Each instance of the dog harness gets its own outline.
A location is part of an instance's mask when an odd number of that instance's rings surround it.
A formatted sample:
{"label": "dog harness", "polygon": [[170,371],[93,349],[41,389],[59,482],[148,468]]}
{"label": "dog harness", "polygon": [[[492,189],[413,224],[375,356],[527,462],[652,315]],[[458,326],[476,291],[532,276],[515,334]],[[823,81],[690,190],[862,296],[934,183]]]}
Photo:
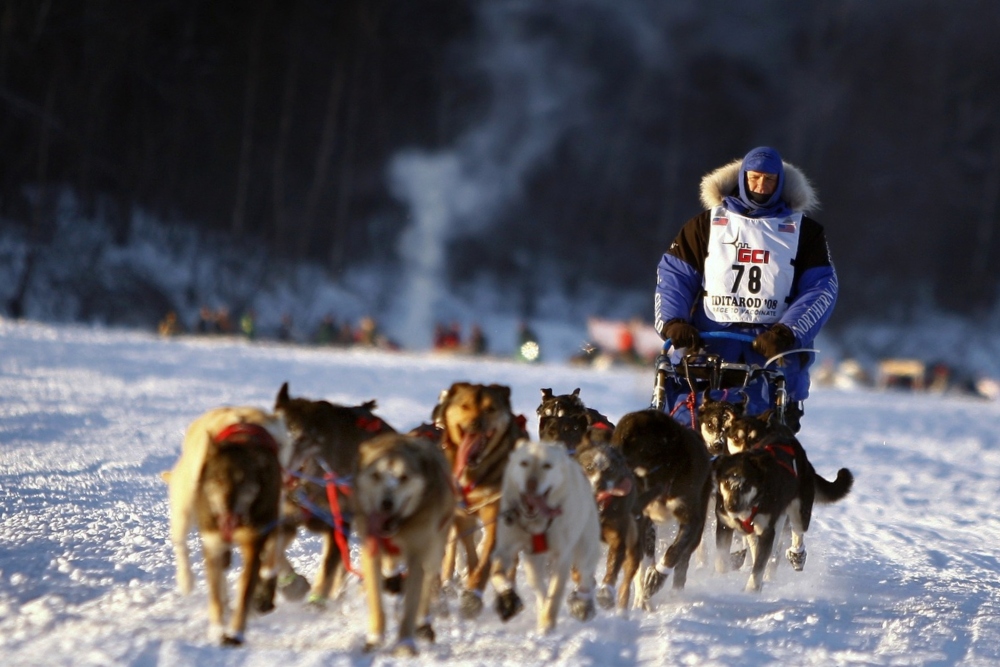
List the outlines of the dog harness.
{"label": "dog harness", "polygon": [[795,451],[794,447],[790,445],[768,444],[762,448],[773,456],[778,464],[787,471],[794,477],[798,478],[797,465],[795,459]]}
{"label": "dog harness", "polygon": [[269,431],[257,424],[238,422],[230,425],[218,433],[212,440],[218,445],[246,445],[261,446],[278,455],[279,445]]}
{"label": "dog harness", "polygon": [[744,532],[748,534],[753,534],[754,530],[753,522],[755,518],[759,511],[759,507],[755,505],[751,510],[750,516],[746,519],[739,522],[740,526]]}
{"label": "dog harness", "polygon": [[[770,454],[781,467],[794,477],[798,477],[797,467],[795,459],[795,449],[792,445],[770,444],[763,447],[762,449]],[[752,507],[750,516],[746,519],[739,522],[744,532],[750,534],[754,532],[753,522],[759,511],[759,506]]]}

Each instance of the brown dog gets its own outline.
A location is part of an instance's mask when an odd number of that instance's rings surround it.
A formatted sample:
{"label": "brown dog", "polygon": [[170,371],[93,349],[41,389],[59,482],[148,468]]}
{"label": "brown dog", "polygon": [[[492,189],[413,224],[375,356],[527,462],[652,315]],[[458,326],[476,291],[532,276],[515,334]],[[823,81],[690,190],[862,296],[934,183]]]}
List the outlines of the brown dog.
{"label": "brown dog", "polygon": [[353,500],[359,536],[363,540],[362,563],[365,590],[369,609],[369,627],[365,651],[375,650],[384,642],[385,620],[381,594],[384,560],[403,563],[407,573],[402,581],[403,607],[395,653],[405,655],[416,655],[415,634],[433,641],[434,633],[429,619],[431,602],[438,589],[440,570],[449,533],[454,519],[456,502],[448,463],[437,443],[425,438],[399,434],[383,434],[362,443],[359,453]]}
{"label": "brown dog", "polygon": [[601,528],[601,538],[608,546],[606,560],[605,576],[596,596],[598,604],[604,608],[610,608],[615,604],[615,589],[618,577],[624,566],[624,577],[620,588],[617,593],[617,606],[620,613],[627,613],[631,586],[644,555],[644,539],[647,532],[645,524],[640,530],[640,521],[644,524],[649,519],[637,517],[638,488],[632,471],[620,450],[604,442],[582,444],[576,453],[576,458],[591,484],[597,504]]}
{"label": "brown dog", "polygon": [[[243,642],[249,606],[263,575],[268,593],[258,607],[263,612],[273,608],[275,560],[281,534],[278,529],[282,487],[282,462],[290,449],[284,425],[280,419],[252,407],[224,407],[209,411],[193,422],[187,430],[180,458],[172,470],[164,474],[170,488],[171,534],[177,559],[178,584],[184,594],[191,590],[191,574],[186,537],[192,521],[196,522],[202,541],[209,595],[210,632],[225,645],[238,645]],[[225,613],[226,587],[225,571],[229,565],[234,543],[240,547],[243,563],[236,606],[227,630],[222,628]]]}
{"label": "brown dog", "polygon": [[[442,446],[451,466],[459,492],[460,508],[456,514],[456,529],[458,540],[449,542],[443,565],[442,580],[448,585],[454,572],[456,542],[461,541],[465,549],[468,570],[460,603],[460,613],[465,618],[475,618],[483,608],[482,595],[490,574],[490,564],[496,542],[496,522],[498,518],[503,477],[509,456],[520,437],[527,437],[523,417],[516,417],[512,411],[509,387],[495,384],[487,385],[459,382],[453,384],[441,400],[441,412],[444,429]],[[478,549],[472,534],[481,526],[483,533],[482,542]]]}
{"label": "brown dog", "polygon": [[[289,473],[292,479],[286,498],[284,528],[286,543],[293,541],[298,525],[325,535],[321,562],[310,592],[309,601],[314,604],[324,604],[348,564],[343,559],[351,524],[341,510],[347,507],[351,473],[357,464],[359,447],[364,442],[382,433],[395,433],[395,429],[373,413],[375,400],[356,406],[341,406],[324,401],[290,397],[286,382],[276,397],[275,413],[284,419],[293,443],[294,454]],[[305,593],[304,579],[296,573],[282,552],[279,561],[280,577],[283,593],[294,600]]]}

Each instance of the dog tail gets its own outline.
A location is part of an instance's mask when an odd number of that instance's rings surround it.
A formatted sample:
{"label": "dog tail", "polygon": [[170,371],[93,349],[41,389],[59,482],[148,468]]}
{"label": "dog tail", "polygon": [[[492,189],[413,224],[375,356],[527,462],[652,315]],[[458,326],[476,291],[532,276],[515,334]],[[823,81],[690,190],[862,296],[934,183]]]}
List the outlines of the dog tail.
{"label": "dog tail", "polygon": [[841,468],[838,472],[835,480],[832,483],[816,473],[815,480],[817,498],[820,502],[827,503],[832,503],[840,500],[847,496],[853,486],[854,478],[850,470],[846,468]]}

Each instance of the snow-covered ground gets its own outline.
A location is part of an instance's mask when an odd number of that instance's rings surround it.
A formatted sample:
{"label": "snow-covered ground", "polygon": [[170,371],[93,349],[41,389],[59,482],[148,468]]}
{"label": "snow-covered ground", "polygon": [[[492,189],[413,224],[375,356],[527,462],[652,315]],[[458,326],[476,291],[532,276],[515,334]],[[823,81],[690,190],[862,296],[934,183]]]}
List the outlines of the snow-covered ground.
{"label": "snow-covered ground", "polygon": [[[206,593],[198,559],[196,592],[184,599],[174,589],[173,557],[168,543],[166,487],[158,474],[174,464],[185,425],[207,408],[222,404],[271,405],[281,383],[289,380],[292,394],[346,403],[378,398],[380,415],[401,430],[426,420],[440,390],[459,380],[506,383],[532,429],[541,386],[564,392],[580,386],[584,401],[614,418],[648,405],[652,373],[633,370],[599,370],[405,354],[309,349],[223,340],[159,339],[147,334],[0,321],[0,662],[5,665],[362,665],[375,664],[520,665],[665,665],[1000,664],[1000,525],[994,509],[1000,483],[1000,404],[968,398],[814,389],[800,435],[818,472],[831,479],[840,466],[849,466],[857,477],[853,493],[838,505],[817,507],[807,541],[809,560],[802,574],[783,567],[758,596],[742,592],[747,573],[715,574],[706,568],[694,569],[682,594],[659,593],[656,610],[623,618],[601,611],[597,619],[584,625],[562,613],[554,635],[537,637],[533,605],[506,625],[488,607],[479,620],[437,619],[438,640],[413,661],[360,653],[366,610],[357,581],[350,584],[342,600],[322,611],[282,600],[273,614],[251,618],[244,648],[219,649],[206,636]],[[291,556],[300,571],[313,574],[321,542],[310,536],[295,543]]]}

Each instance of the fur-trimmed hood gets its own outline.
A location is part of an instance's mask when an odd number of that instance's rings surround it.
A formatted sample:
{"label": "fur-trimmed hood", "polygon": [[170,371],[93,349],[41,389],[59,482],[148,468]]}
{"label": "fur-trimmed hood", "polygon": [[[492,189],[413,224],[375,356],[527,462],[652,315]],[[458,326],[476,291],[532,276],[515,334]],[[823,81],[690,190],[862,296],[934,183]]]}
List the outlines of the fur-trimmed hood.
{"label": "fur-trimmed hood", "polygon": [[[737,159],[705,175],[702,179],[700,189],[700,201],[707,210],[723,204],[723,199],[738,189],[738,180],[743,159]],[[786,201],[790,208],[797,212],[809,213],[820,209],[820,203],[814,188],[806,176],[798,167],[783,161],[785,176],[782,198]]]}

